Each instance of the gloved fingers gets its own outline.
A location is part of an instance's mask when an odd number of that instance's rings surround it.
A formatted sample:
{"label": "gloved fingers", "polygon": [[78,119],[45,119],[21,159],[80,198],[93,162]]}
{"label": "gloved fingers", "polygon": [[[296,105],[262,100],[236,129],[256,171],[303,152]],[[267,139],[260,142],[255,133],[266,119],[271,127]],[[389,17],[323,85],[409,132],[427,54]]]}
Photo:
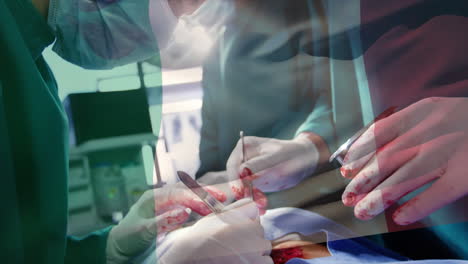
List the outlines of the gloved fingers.
{"label": "gloved fingers", "polygon": [[397,137],[401,137],[408,132],[412,138],[415,134],[416,135],[415,139],[418,139],[419,133],[415,133],[416,130],[423,132],[430,126],[429,123],[435,123],[432,121],[427,122],[429,114],[425,106],[426,100],[422,100],[393,114],[392,114],[397,108],[390,108],[383,112],[376,120],[351,146],[345,158],[345,163],[347,163],[358,160],[363,157],[386,145]]}
{"label": "gloved fingers", "polygon": [[255,220],[259,218],[259,211],[256,204],[250,199],[246,198],[244,198],[229,205],[224,208],[224,212],[218,216],[223,216],[223,219],[246,219]]}
{"label": "gloved fingers", "polygon": [[[182,188],[178,183],[173,185],[157,189],[147,190],[140,198],[134,206],[138,209],[141,216],[148,219],[153,217],[181,207],[186,207],[203,216],[211,213],[211,210],[197,197],[185,187]],[[203,188],[221,202],[226,201],[226,194],[219,190],[211,186],[206,186]]]}
{"label": "gloved fingers", "polygon": [[370,190],[384,179],[383,174],[380,173],[379,169],[379,165],[375,156],[374,156],[364,169],[346,186],[345,190],[342,195],[342,201],[344,205],[349,206],[354,206],[363,198],[367,195],[366,189]]}
{"label": "gloved fingers", "polygon": [[196,198],[186,199],[180,201],[180,205],[181,204],[186,207],[189,208],[199,215],[204,216],[208,215],[212,213],[211,209],[203,202],[197,197]]}
{"label": "gloved fingers", "polygon": [[[303,153],[302,148],[298,151],[293,147],[285,148],[282,146],[286,143],[279,143],[282,141],[270,138],[263,138],[249,137],[253,140],[256,140],[256,144],[255,148],[246,148],[245,152],[247,157],[245,163],[238,162],[233,166],[231,162],[228,162],[228,172],[231,177],[252,180],[256,178],[255,173],[271,168],[284,162],[289,158],[300,159],[308,159],[299,153]],[[300,146],[300,143],[295,143],[295,146]]]}
{"label": "gloved fingers", "polygon": [[244,206],[249,206],[253,204],[251,200],[247,198],[243,198],[231,204],[227,205],[224,209],[226,211],[227,211],[243,207]]}
{"label": "gloved fingers", "polygon": [[246,178],[252,180],[254,180],[258,178],[257,174],[263,171],[265,171],[281,165],[281,164],[285,162],[289,159],[298,158],[302,157],[290,157],[287,153],[276,151],[267,153],[267,151],[261,155],[255,157],[246,161],[239,167],[238,174],[241,178]]}
{"label": "gloved fingers", "polygon": [[393,185],[387,186],[380,186],[368,194],[364,196],[364,198],[358,202],[354,209],[354,213],[356,217],[362,220],[367,220],[371,219],[381,213],[400,199],[409,193],[415,190],[432,181],[437,177],[436,173],[431,173],[411,179]]}
{"label": "gloved fingers", "polygon": [[226,194],[222,191],[213,186],[204,186],[202,187],[219,201],[221,202],[225,202],[226,200]]}
{"label": "gloved fingers", "polygon": [[224,193],[225,197],[226,197],[224,202],[229,204],[235,200],[238,200],[244,198],[243,191],[243,187],[241,181],[238,179],[234,180],[230,180],[227,175],[227,171],[221,171],[217,172],[209,172],[205,174],[197,180],[202,186],[210,186],[216,190],[220,192]]}
{"label": "gloved fingers", "polygon": [[[297,171],[289,169],[292,167],[287,164],[281,164],[258,172],[252,175],[251,179],[255,179],[253,181],[254,186],[258,188],[264,192],[274,192],[290,188],[297,184],[297,177],[292,177],[299,172]],[[289,178],[288,176],[293,176]]]}
{"label": "gloved fingers", "polygon": [[[227,170],[228,179],[230,180],[231,189],[234,194],[236,200],[242,199],[245,195],[245,190],[243,184],[239,179],[243,179],[252,175],[253,175],[249,168],[242,167],[242,171],[239,171],[243,159],[242,142],[240,139],[230,156],[226,166]],[[266,141],[271,140],[267,138],[253,137],[244,137],[245,151],[245,161],[256,157],[261,154],[257,151],[260,149],[260,145]]]}
{"label": "gloved fingers", "polygon": [[244,139],[244,148],[246,157],[243,157],[244,151],[243,152],[242,140],[238,140],[238,141],[229,158],[226,165],[227,172],[230,179],[237,179],[239,175],[238,172],[243,159],[248,160],[261,154],[258,151],[260,145],[267,139],[258,137],[246,136]]}
{"label": "gloved fingers", "polygon": [[188,208],[179,208],[164,213],[158,216],[153,219],[148,220],[148,230],[150,234],[156,236],[155,231],[159,235],[170,232],[178,228],[184,224],[188,219],[190,215],[191,210]]}
{"label": "gloved fingers", "polygon": [[347,206],[353,206],[357,204],[361,198],[372,190],[383,181],[392,173],[409,161],[418,153],[420,147],[415,147],[407,149],[404,149],[398,139],[397,139],[378,151],[376,154],[366,165],[353,179],[347,186],[342,196],[343,203]]}
{"label": "gloved fingers", "polygon": [[[361,169],[357,170],[357,167],[351,168],[345,165],[343,169],[348,171],[349,176],[354,177],[352,181],[348,185],[342,197],[343,203],[348,206],[354,206],[359,201],[358,197],[363,197],[362,194],[366,194],[372,190],[392,173],[416,156],[422,147],[417,145],[418,140],[413,140],[416,136],[412,133],[408,133],[403,136],[395,139],[380,148],[377,152]],[[351,172],[352,171],[358,175],[352,175]]]}
{"label": "gloved fingers", "polygon": [[[268,200],[265,194],[260,189],[253,187],[253,194],[255,202],[259,210],[260,214],[261,215],[265,214],[268,206]],[[248,198],[249,193],[247,187],[243,185],[243,184],[241,180],[237,180],[235,181],[231,181],[231,189],[234,194],[234,198],[237,200],[242,200],[240,199]]]}
{"label": "gloved fingers", "polygon": [[447,161],[451,154],[449,152],[453,148],[449,146],[458,142],[458,136],[455,134],[448,134],[435,139],[413,148],[418,150],[414,153],[415,157],[410,160],[397,169],[371,192],[356,205],[355,210],[355,215],[359,218],[364,220],[369,219],[380,213],[402,197],[408,193],[415,190],[440,176],[437,169],[446,166]]}
{"label": "gloved fingers", "polygon": [[[205,203],[201,201],[198,197],[185,187],[183,188],[175,187],[171,190],[167,191],[159,190],[160,194],[157,194],[156,198],[156,214],[159,215],[164,213],[175,208],[182,206],[190,209],[198,214],[202,215],[202,216],[210,214],[211,210],[207,207]],[[226,194],[212,186],[206,186],[203,188],[221,202],[224,202],[226,199]],[[158,189],[155,189],[155,192],[158,192]],[[165,189],[170,187],[164,187]]]}
{"label": "gloved fingers", "polygon": [[[270,138],[266,138],[253,136],[244,136],[244,141],[245,155],[246,153],[245,161],[262,154],[259,152],[260,148],[259,147],[264,144],[270,140],[272,140]],[[236,148],[238,147],[240,151],[241,155],[242,153],[242,140],[239,140],[237,144]],[[242,154],[241,157],[242,159]]]}
{"label": "gloved fingers", "polygon": [[236,200],[240,200],[244,198],[245,198],[246,192],[245,187],[243,183],[240,179],[236,179],[229,182],[231,190],[233,193]]}
{"label": "gloved fingers", "polygon": [[367,164],[375,155],[375,151],[372,152],[367,154],[360,158],[356,160],[350,161],[348,161],[347,156],[345,156],[343,165],[340,169],[340,171],[341,175],[345,178],[351,179],[355,177]]}
{"label": "gloved fingers", "polygon": [[[456,132],[438,137],[413,148],[416,152],[413,158],[393,172],[394,173],[377,187],[378,189],[389,188],[401,183],[403,184],[407,181],[427,175],[432,175],[434,170],[441,167],[446,166],[447,163],[453,155],[453,150],[459,142],[459,137]],[[394,154],[399,156],[399,153]]]}
{"label": "gloved fingers", "polygon": [[[428,189],[404,204],[394,212],[392,217],[395,223],[402,225],[408,225],[424,218],[433,212],[448,204],[453,202],[466,195],[466,190],[462,190],[457,184],[450,181],[443,177],[447,172],[447,167],[443,167],[436,170],[434,173],[439,175],[440,179],[436,180]],[[467,176],[463,174],[454,176],[459,178]]]}
{"label": "gloved fingers", "polygon": [[[381,171],[385,171],[385,169],[389,169],[393,163],[399,159],[400,152],[418,145],[420,141],[418,133],[406,133],[383,143],[376,142],[382,140],[379,138],[375,138],[367,143],[366,150],[359,149],[354,143],[353,145],[353,149],[348,152],[344,159],[344,164],[340,171],[344,178],[353,178],[360,174],[363,170],[367,169],[371,166],[375,166],[377,161]],[[360,153],[356,154],[354,152],[361,152],[364,151],[367,153],[363,154]],[[369,149],[373,147],[373,150]],[[380,121],[384,122],[385,120]]]}
{"label": "gloved fingers", "polygon": [[152,189],[145,191],[134,206],[142,208],[145,214],[145,218],[151,218],[155,216],[177,208],[184,204],[181,202],[188,199],[194,199],[195,197],[184,185],[180,184],[171,184],[173,185],[168,185],[161,188]]}
{"label": "gloved fingers", "polygon": [[468,182],[466,179],[466,170],[463,165],[466,161],[466,149],[468,149],[468,143],[460,143],[460,133],[452,133],[440,137],[426,144],[432,151],[425,151],[425,157],[421,157],[418,168],[423,169],[427,168],[432,169],[431,174],[433,178],[439,178],[426,190],[400,207],[393,215],[393,219],[397,224],[404,225],[413,223],[425,217],[440,208],[462,197],[468,193]]}
{"label": "gloved fingers", "polygon": [[[308,161],[302,156],[296,156],[290,155],[289,158],[284,156],[282,161],[270,167],[252,174],[248,179],[253,179],[254,186],[265,192],[274,192],[284,190],[295,186],[306,177],[310,175],[316,167],[310,164],[314,163],[313,159],[309,157]],[[247,164],[242,164],[245,165],[250,166]]]}
{"label": "gloved fingers", "polygon": [[401,127],[395,118],[395,116],[400,116],[396,114],[385,119],[380,120],[373,124],[352,144],[347,153],[344,159],[345,164],[351,162],[356,161],[369,154],[375,152],[379,148],[398,137],[400,134]]}
{"label": "gloved fingers", "polygon": [[259,189],[254,187],[253,190],[254,199],[260,215],[264,215],[265,214],[268,207],[268,199],[266,195]]}
{"label": "gloved fingers", "polygon": [[305,146],[301,143],[296,142],[280,143],[278,142],[274,144],[270,144],[270,146],[261,146],[262,154],[247,161],[241,165],[239,173],[241,178],[249,176],[254,180],[260,177],[260,173],[266,174],[266,171],[270,171],[280,169],[285,172],[280,175],[296,175],[299,173],[307,171],[314,168],[318,158],[318,154],[314,144],[311,141],[306,143],[311,146]]}
{"label": "gloved fingers", "polygon": [[[265,214],[268,207],[268,200],[266,195],[259,189],[254,187],[253,190],[254,201],[259,211],[260,216]],[[250,197],[247,189],[244,185],[243,188],[243,195],[236,199],[238,200],[246,198],[250,199]]]}

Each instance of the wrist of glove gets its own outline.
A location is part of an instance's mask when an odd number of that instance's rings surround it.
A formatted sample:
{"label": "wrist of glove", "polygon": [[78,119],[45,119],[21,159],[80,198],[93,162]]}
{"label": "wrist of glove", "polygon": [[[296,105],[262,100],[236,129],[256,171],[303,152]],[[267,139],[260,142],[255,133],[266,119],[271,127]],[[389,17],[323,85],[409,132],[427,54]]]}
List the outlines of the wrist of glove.
{"label": "wrist of glove", "polygon": [[110,231],[107,241],[106,252],[106,263],[108,264],[112,264],[127,263],[130,258],[130,256],[128,256],[119,248],[118,244],[114,238],[112,237],[113,235],[113,230],[115,227]]}

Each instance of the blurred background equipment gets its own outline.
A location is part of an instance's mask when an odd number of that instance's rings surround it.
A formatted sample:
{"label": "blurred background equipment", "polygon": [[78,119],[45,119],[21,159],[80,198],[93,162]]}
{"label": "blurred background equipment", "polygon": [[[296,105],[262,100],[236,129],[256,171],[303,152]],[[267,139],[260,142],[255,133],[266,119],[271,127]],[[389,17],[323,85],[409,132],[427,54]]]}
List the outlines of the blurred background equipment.
{"label": "blurred background equipment", "polygon": [[134,90],[72,94],[67,97],[64,103],[65,104],[69,120],[73,125],[72,129],[73,137],[70,138],[72,144],[78,145],[90,140],[102,139],[121,136],[152,133],[152,130],[146,93],[144,88]]}
{"label": "blurred background equipment", "polygon": [[201,85],[202,71],[200,67],[175,70],[161,69],[157,61],[146,62],[128,65],[110,70],[84,70],[64,61],[48,49],[45,56],[56,76],[60,87],[60,95],[69,119],[70,133],[69,214],[68,235],[82,235],[117,222],[123,217],[144,191],[152,187],[177,181],[176,170],[184,170],[194,174],[198,167],[198,145],[200,138],[199,131],[201,124],[201,104],[202,94]]}
{"label": "blurred background equipment", "polygon": [[[80,234],[121,220],[131,206],[153,182],[154,152],[157,136],[153,133],[148,102],[145,88],[143,84],[139,89],[121,91],[99,92],[72,94],[67,97],[64,102],[70,125],[70,154],[77,162],[70,161],[70,183],[81,182],[75,186],[70,185],[70,233]],[[150,152],[144,150],[150,147]]]}

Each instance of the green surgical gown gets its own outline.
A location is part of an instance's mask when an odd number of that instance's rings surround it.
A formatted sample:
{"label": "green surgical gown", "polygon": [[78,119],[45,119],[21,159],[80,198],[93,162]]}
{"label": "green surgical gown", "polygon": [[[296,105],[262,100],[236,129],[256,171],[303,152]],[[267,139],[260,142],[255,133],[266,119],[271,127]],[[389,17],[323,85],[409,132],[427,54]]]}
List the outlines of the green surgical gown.
{"label": "green surgical gown", "polygon": [[81,239],[67,237],[67,184],[68,168],[67,119],[58,96],[57,86],[52,73],[41,55],[43,49],[54,41],[54,37],[45,20],[28,0],[0,0],[0,53],[0,177],[2,181],[0,185],[1,210],[0,225],[0,263],[45,263],[49,264],[68,263],[105,263],[105,249],[108,230],[97,232]]}

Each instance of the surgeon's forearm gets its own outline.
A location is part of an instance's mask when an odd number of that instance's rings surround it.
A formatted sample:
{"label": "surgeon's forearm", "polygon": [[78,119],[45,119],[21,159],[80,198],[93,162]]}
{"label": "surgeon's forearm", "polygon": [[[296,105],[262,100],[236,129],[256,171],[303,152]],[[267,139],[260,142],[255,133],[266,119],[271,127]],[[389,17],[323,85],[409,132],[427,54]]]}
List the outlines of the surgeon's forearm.
{"label": "surgeon's forearm", "polygon": [[323,166],[327,164],[328,164],[328,160],[331,154],[327,144],[324,139],[320,136],[314,133],[310,132],[303,132],[298,135],[299,136],[303,136],[308,138],[309,140],[313,142],[319,153],[319,157],[318,162],[316,168],[319,169]]}
{"label": "surgeon's forearm", "polygon": [[47,20],[49,5],[49,0],[31,0],[33,5],[34,5],[41,15]]}

